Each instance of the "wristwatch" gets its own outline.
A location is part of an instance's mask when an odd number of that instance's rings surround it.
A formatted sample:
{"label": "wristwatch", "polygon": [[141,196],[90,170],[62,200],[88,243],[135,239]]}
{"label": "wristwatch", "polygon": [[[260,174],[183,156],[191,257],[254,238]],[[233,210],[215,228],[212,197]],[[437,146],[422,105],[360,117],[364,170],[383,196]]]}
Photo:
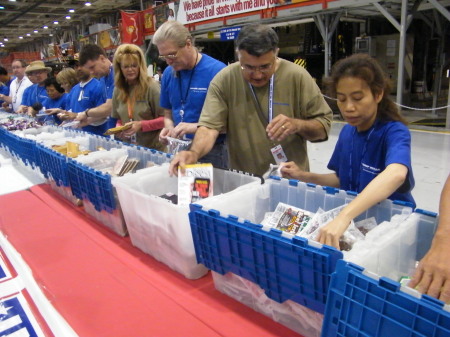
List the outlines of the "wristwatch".
{"label": "wristwatch", "polygon": [[89,108],[84,111],[84,112],[86,116],[86,117],[90,117],[88,115],[88,111],[91,110]]}

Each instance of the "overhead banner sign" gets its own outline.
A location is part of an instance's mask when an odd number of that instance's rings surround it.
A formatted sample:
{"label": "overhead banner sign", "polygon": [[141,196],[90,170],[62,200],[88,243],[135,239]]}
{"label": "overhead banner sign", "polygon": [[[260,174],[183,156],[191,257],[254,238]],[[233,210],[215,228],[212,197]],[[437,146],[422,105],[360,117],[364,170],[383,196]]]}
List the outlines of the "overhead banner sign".
{"label": "overhead banner sign", "polygon": [[278,0],[182,0],[178,3],[174,2],[174,10],[175,20],[186,24],[228,16],[243,13],[247,13],[252,11],[261,10],[274,6]]}

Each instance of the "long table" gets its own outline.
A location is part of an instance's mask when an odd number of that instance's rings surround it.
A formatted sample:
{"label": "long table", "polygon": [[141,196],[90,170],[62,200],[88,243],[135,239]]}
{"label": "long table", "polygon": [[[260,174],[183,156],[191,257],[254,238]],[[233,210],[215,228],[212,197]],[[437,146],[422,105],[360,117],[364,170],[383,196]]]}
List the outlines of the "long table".
{"label": "long table", "polygon": [[79,336],[94,337],[122,337],[231,336],[298,336],[294,332],[217,291],[209,274],[198,280],[189,280],[132,246],[129,238],[122,238],[97,223],[82,210],[72,205],[46,184],[33,186],[29,189],[0,196],[0,229],[31,269],[35,280],[56,309]]}

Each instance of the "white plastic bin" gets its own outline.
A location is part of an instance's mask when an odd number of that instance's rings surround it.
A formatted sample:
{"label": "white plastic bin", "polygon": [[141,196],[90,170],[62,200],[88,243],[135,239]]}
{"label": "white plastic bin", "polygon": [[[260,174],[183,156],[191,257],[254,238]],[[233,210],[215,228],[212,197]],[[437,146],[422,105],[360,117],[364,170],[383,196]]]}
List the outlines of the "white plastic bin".
{"label": "white plastic bin", "polygon": [[[113,178],[112,183],[116,189],[132,243],[137,247],[186,277],[190,279],[196,279],[205,275],[208,271],[204,266],[197,263],[188,217],[189,207],[174,204],[159,196],[169,193],[177,194],[178,188],[178,177],[169,177],[167,164],[159,167],[155,167],[141,170],[135,174],[128,176]],[[262,179],[250,175],[218,169],[214,169],[214,192],[216,196],[202,200],[199,204],[208,199],[220,200],[222,193],[226,193],[242,185],[250,183],[260,184]]]}

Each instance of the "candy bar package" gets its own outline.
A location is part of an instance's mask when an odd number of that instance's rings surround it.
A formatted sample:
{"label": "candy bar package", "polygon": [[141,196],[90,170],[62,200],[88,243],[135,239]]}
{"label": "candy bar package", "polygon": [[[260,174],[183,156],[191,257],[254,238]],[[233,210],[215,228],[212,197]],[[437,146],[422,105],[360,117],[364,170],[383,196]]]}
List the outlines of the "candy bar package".
{"label": "candy bar package", "polygon": [[179,168],[178,179],[178,204],[181,205],[190,205],[189,204],[213,195],[213,168],[212,164],[207,163],[205,164],[200,164],[186,165],[184,174]]}
{"label": "candy bar package", "polygon": [[279,202],[269,221],[269,225],[282,231],[295,235],[299,232],[301,232],[311,220],[313,216],[313,213]]}
{"label": "candy bar package", "polygon": [[168,143],[167,148],[167,152],[173,155],[177,154],[178,152],[183,151],[188,149],[191,143],[191,140],[184,140],[171,137],[167,137]]}

